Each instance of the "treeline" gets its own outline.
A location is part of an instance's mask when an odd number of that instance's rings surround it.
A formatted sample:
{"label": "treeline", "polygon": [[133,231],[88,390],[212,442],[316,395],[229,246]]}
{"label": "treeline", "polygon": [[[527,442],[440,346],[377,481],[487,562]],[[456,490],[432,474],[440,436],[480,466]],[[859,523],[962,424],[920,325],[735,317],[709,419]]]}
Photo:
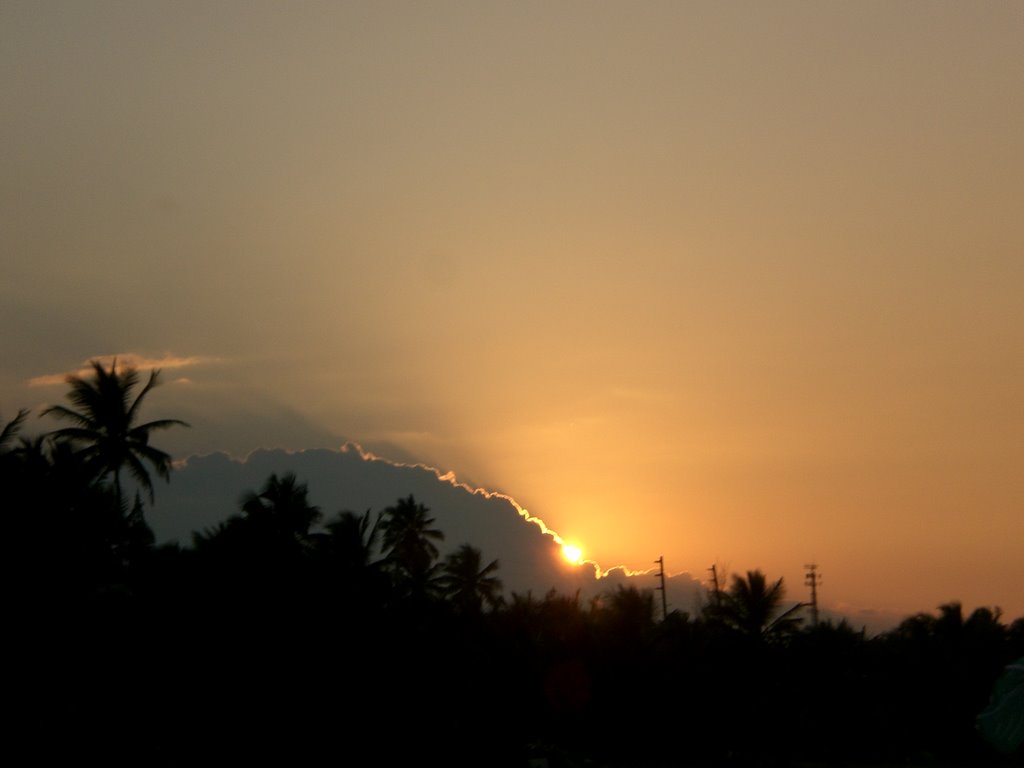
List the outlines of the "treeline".
{"label": "treeline", "polygon": [[139,405],[155,377],[132,399],[137,377],[97,365],[92,379],[71,379],[72,409],[56,413],[74,426],[29,440],[20,434],[27,413],[7,423],[0,434],[0,485],[3,489],[8,750],[26,750],[33,763],[100,761],[107,765],[347,765],[526,765],[543,758],[549,766],[912,764],[917,765],[1020,764],[1021,752],[1002,753],[978,732],[977,722],[1005,665],[1024,656],[1024,619],[1005,624],[997,610],[980,608],[966,617],[955,602],[909,618],[891,632],[870,638],[845,623],[812,625],[782,611],[783,584],[755,571],[737,577],[694,615],[675,612],[660,621],[651,591],[620,587],[590,602],[568,594],[504,594],[499,565],[468,543],[441,557],[443,536],[426,508],[409,495],[383,510],[324,512],[309,504],[306,487],[293,475],[273,476],[244,495],[223,524],[194,534],[190,546],[156,545],[144,515],[146,497],[125,495],[120,473],[132,473],[143,491],[152,491],[148,470],[166,475],[170,462],[149,444],[149,434],[176,422],[138,422]]}

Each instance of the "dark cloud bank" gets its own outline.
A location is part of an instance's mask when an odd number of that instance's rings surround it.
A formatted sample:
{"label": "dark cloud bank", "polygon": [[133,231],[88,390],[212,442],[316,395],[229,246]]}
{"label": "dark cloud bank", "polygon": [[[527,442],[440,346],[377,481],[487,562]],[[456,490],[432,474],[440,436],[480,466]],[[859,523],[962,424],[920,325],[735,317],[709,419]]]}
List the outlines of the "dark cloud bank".
{"label": "dark cloud bank", "polygon": [[[578,592],[585,600],[625,583],[648,589],[658,585],[653,573],[629,575],[617,567],[599,577],[593,564],[570,566],[561,555],[561,548],[551,533],[545,533],[542,525],[526,519],[510,497],[464,486],[453,476],[422,465],[399,464],[368,455],[350,443],[339,450],[315,449],[292,452],[280,449],[255,451],[242,461],[221,452],[192,457],[174,472],[171,483],[158,489],[156,503],[148,517],[159,542],[190,542],[192,532],[204,530],[239,511],[239,499],[245,491],[258,490],[272,473],[292,472],[308,486],[310,502],[320,507],[326,521],[342,510],[379,512],[409,494],[428,507],[445,539],[439,548],[442,556],[466,542],[480,549],[485,560],[498,559],[506,596],[530,591],[539,598],[552,589],[569,595]],[[703,588],[686,573],[670,577],[667,586],[669,608],[693,613]]]}

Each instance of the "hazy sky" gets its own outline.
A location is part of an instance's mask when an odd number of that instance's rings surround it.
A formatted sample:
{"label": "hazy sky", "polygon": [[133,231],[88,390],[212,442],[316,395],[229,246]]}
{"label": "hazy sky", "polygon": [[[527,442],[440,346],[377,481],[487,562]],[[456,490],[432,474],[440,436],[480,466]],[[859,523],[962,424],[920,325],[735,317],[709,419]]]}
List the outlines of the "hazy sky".
{"label": "hazy sky", "polygon": [[361,443],[382,454],[423,461],[511,496],[604,566],[646,567],[662,554],[670,571],[761,568],[800,593],[804,563],[820,564],[825,602],[911,612],[954,600],[1024,611],[1024,3],[864,2],[404,2],[400,3],[0,2],[0,416],[60,399],[65,388],[34,379],[73,370],[89,357],[118,353],[164,361],[166,386],[153,395],[150,415],[187,417],[195,426],[163,441],[177,453]]}

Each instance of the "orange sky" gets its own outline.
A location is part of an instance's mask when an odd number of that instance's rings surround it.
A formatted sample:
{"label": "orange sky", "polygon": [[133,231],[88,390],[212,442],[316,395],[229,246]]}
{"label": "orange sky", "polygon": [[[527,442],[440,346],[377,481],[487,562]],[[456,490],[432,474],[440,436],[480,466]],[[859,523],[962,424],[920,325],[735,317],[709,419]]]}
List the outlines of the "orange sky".
{"label": "orange sky", "polygon": [[820,563],[825,602],[910,612],[955,599],[1024,616],[1024,215],[1024,7],[1019,3],[308,3],[302,4],[49,2],[0,4],[0,320],[0,416],[61,397],[61,387],[29,380],[74,369],[92,355],[123,353],[182,359],[155,403],[195,423],[187,435],[167,435],[175,452],[329,445],[353,439],[384,455],[421,460],[510,495],[602,563],[646,568],[660,554],[670,569],[702,575],[711,563],[785,576],[798,594],[805,562]]}

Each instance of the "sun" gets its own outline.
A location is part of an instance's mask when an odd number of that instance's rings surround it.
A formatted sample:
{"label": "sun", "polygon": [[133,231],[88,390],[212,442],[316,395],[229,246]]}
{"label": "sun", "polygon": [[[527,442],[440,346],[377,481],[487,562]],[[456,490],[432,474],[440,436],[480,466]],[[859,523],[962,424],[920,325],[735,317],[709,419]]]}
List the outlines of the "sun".
{"label": "sun", "polygon": [[577,565],[582,561],[582,551],[580,547],[568,544],[562,544],[562,555],[570,564]]}

